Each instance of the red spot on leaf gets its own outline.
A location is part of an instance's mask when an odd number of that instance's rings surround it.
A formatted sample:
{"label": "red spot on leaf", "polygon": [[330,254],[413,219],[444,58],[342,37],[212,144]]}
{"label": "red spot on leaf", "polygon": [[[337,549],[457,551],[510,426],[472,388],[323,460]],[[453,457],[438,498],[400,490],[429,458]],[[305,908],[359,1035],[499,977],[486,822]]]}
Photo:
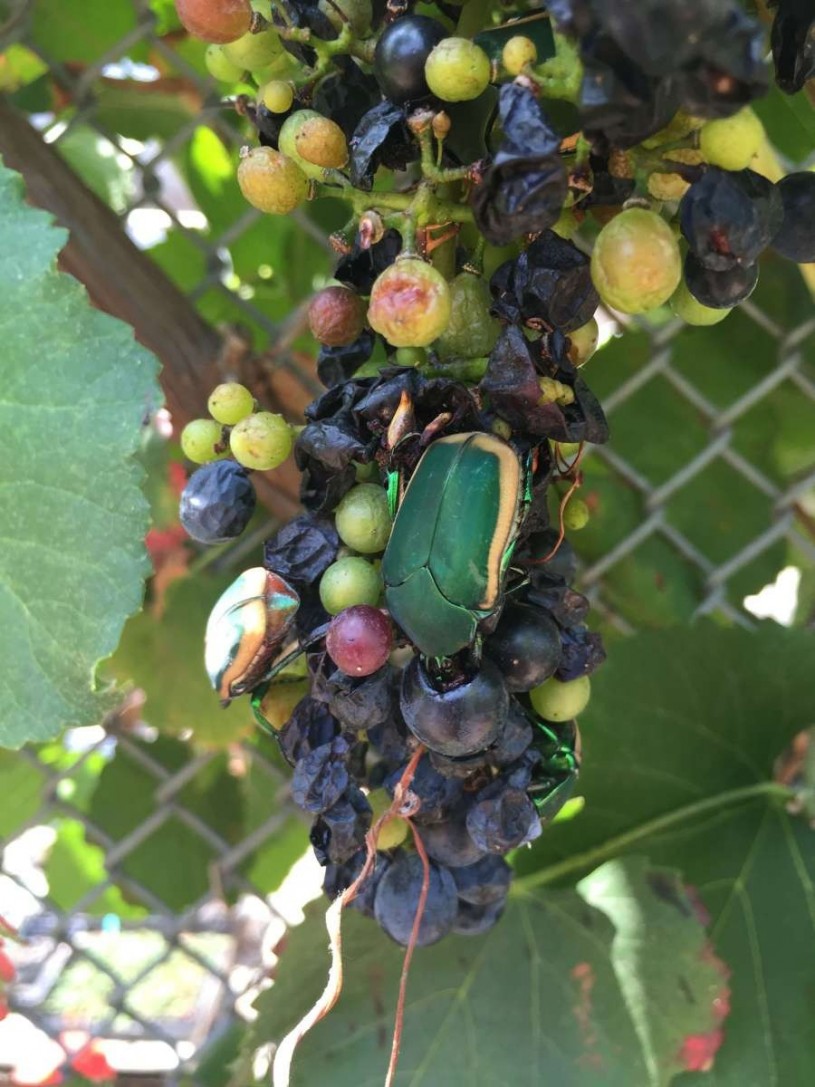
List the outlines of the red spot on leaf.
{"label": "red spot on leaf", "polygon": [[702,900],[696,887],[689,884],[685,884],[684,889],[689,902],[698,921],[705,927],[709,926],[711,919],[710,913]]}
{"label": "red spot on leaf", "polygon": [[8,1004],[4,996],[0,994],[0,1023],[7,1017],[8,1013]]}
{"label": "red spot on leaf", "polygon": [[577,1060],[580,1065],[597,1069],[601,1068],[603,1063],[601,1054],[596,1051],[598,1040],[597,1034],[592,1022],[592,992],[597,979],[593,968],[589,962],[581,962],[572,967],[571,976],[578,988],[578,999],[572,1010],[579,1028],[583,1044],[583,1051]]}
{"label": "red spot on leaf", "polygon": [[709,1071],[713,1066],[715,1056],[724,1039],[724,1032],[720,1029],[716,1029],[706,1033],[690,1035],[685,1038],[681,1049],[680,1060],[683,1068],[688,1071]]}

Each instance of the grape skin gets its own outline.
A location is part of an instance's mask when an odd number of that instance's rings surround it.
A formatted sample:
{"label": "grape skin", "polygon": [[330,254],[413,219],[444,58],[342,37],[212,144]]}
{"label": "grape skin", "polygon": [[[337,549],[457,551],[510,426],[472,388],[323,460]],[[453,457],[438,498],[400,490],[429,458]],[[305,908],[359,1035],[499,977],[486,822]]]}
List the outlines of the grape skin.
{"label": "grape skin", "polygon": [[248,416],[235,425],[230,434],[230,448],[237,461],[245,467],[254,470],[265,471],[275,469],[286,460],[291,452],[293,444],[291,429],[281,415],[267,412],[259,412]]}

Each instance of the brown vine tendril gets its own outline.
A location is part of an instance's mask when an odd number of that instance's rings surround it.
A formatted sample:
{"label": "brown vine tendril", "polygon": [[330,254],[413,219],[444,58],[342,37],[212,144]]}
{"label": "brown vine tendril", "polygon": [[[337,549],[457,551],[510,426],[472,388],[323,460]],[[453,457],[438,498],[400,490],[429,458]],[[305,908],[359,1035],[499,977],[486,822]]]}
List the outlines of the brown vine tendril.
{"label": "brown vine tendril", "polygon": [[289,1087],[292,1063],[297,1047],[306,1034],[333,1009],[342,994],[343,977],[341,919],[344,908],[351,903],[374,867],[379,836],[384,825],[392,818],[403,818],[409,823],[424,869],[422,889],[410,941],[405,954],[391,1057],[386,1083],[391,1084],[398,1060],[404,1011],[404,995],[412,951],[417,938],[429,887],[429,863],[420,838],[410,818],[418,808],[418,802],[409,791],[418,764],[426,749],[420,744],[414,752],[394,791],[394,797],[390,806],[371,827],[366,836],[366,860],[358,876],[328,907],[325,918],[329,939],[330,963],[328,978],[323,991],[309,1010],[283,1039],[275,1052],[272,1069],[272,1087]]}
{"label": "brown vine tendril", "polygon": [[543,564],[551,560],[557,553],[565,537],[564,514],[569,502],[577,490],[583,484],[583,474],[578,470],[585,451],[585,442],[581,442],[574,460],[569,465],[565,458],[561,461],[559,444],[555,454],[558,468],[563,478],[572,478],[571,485],[561,498],[559,506],[559,532],[556,542],[547,554],[541,558],[529,561],[529,565],[536,565]]}

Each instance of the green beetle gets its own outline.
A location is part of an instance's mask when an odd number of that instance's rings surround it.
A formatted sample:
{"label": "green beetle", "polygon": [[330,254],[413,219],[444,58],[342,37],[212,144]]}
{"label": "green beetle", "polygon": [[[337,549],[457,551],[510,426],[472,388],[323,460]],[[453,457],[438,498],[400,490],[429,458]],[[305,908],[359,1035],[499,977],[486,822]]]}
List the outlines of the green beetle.
{"label": "green beetle", "polygon": [[479,623],[494,613],[501,603],[505,577],[529,497],[529,467],[507,443],[490,433],[463,433],[439,438],[428,447],[413,473],[395,517],[393,528],[382,562],[386,604],[392,616],[423,656],[444,658],[475,642]]}
{"label": "green beetle", "polygon": [[533,745],[542,756],[527,791],[529,796],[537,811],[543,825],[551,823],[572,795],[578,778],[580,763],[580,737],[575,721],[566,722],[561,726],[554,726],[530,714],[530,718],[536,731]]}
{"label": "green beetle", "polygon": [[282,577],[258,566],[244,572],[229,586],[216,603],[208,620],[205,639],[205,666],[211,682],[224,703],[256,686],[269,672],[269,666],[279,651],[293,623],[300,602],[298,594]]}

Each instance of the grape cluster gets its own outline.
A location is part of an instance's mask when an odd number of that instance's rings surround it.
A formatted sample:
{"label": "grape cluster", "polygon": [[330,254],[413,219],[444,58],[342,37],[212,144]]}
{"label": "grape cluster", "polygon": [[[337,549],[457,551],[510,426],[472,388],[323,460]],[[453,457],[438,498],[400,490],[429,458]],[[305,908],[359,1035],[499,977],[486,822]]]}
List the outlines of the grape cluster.
{"label": "grape cluster", "polygon": [[[208,406],[211,418],[192,420],[183,430],[181,436],[182,453],[192,462],[202,466],[193,475],[182,493],[180,511],[181,523],[192,538],[204,544],[220,543],[239,536],[247,526],[255,509],[256,497],[248,476],[248,470],[270,471],[283,463],[292,454],[293,430],[279,414],[255,410],[255,402],[250,391],[240,383],[230,382],[217,386],[209,397]],[[231,454],[234,460],[224,460]]]}
{"label": "grape cluster", "polygon": [[[177,0],[182,23],[208,43],[208,69],[221,83],[257,86],[231,100],[258,138],[241,156],[236,181],[250,205],[283,216],[322,196],[346,202],[350,221],[330,239],[339,259],[330,282],[309,301],[308,325],[319,346],[316,370],[327,391],[310,405],[293,445],[305,511],[266,543],[263,567],[248,571],[218,604],[208,627],[207,668],[224,700],[249,691],[258,723],[274,734],[293,769],[292,796],[314,820],[310,837],[332,898],[367,874],[352,902],[402,944],[410,940],[429,860],[429,884],[417,942],[486,931],[502,912],[511,877],[505,855],[536,838],[567,801],[579,768],[577,718],[590,698],[590,675],[604,658],[601,640],[586,627],[587,601],[570,587],[575,565],[566,535],[588,523],[590,506],[575,496],[582,445],[607,440],[607,423],[582,374],[599,341],[598,307],[645,315],[667,305],[688,324],[713,324],[751,293],[765,249],[795,261],[815,260],[815,174],[799,172],[776,183],[761,174],[765,132],[749,103],[768,87],[764,30],[735,0],[640,0],[559,0],[501,5],[506,27],[473,27],[466,7],[438,3],[434,14],[415,14],[408,3],[342,0]],[[410,531],[399,518],[428,450],[464,435],[499,453],[522,481],[514,514],[475,519],[465,495],[444,556],[459,581],[469,576],[473,534],[495,532],[491,598],[454,619],[469,634],[438,650],[405,618],[383,573],[392,540]],[[242,386],[224,386],[210,399],[211,420],[196,420],[183,433],[184,452],[199,464],[182,499],[183,522],[197,539],[209,543],[238,534],[252,512],[247,472],[278,465],[292,447],[292,432],[280,418],[258,410]],[[771,37],[780,86],[791,91],[812,71],[810,26],[798,5],[780,0]],[[434,522],[446,479],[440,474],[409,516]],[[453,607],[434,581],[428,606]],[[369,830],[379,827],[373,859]]]}

